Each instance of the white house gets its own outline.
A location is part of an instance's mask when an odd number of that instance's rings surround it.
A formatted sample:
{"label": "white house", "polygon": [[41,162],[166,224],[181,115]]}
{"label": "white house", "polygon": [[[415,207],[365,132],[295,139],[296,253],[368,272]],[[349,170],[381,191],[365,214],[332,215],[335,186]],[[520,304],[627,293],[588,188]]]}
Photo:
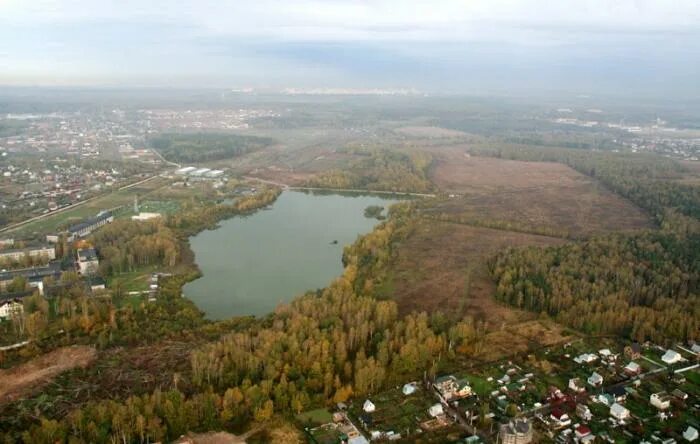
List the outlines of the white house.
{"label": "white house", "polygon": [[683,437],[686,441],[691,442],[698,440],[699,436],[698,430],[691,426],[687,426],[689,427],[683,432]]}
{"label": "white house", "polygon": [[590,353],[584,353],[574,358],[575,362],[580,364],[583,363],[590,363],[595,362],[598,358],[598,356],[594,354]]}
{"label": "white house", "polygon": [[571,391],[576,392],[580,392],[585,391],[585,387],[580,378],[573,378],[569,380],[568,387]]}
{"label": "white house", "polygon": [[599,374],[597,372],[593,372],[591,376],[587,379],[588,384],[594,387],[598,387],[602,385],[603,381],[603,377]]}
{"label": "white house", "polygon": [[655,407],[660,410],[665,410],[669,408],[671,401],[671,397],[668,393],[664,392],[658,392],[660,393],[655,393],[650,396],[650,403]]}
{"label": "white house", "polygon": [[682,360],[682,356],[677,352],[673,350],[670,349],[666,351],[666,353],[661,357],[662,361],[669,365],[674,364],[681,361]]}
{"label": "white house", "polygon": [[417,384],[415,382],[411,382],[404,385],[402,389],[402,393],[407,396],[412,394],[416,392],[417,388]]}
{"label": "white house", "polygon": [[627,420],[630,416],[630,411],[623,406],[615,402],[610,408],[610,415],[620,421]]}
{"label": "white house", "polygon": [[623,371],[627,374],[631,376],[637,375],[641,373],[641,369],[640,365],[633,361],[630,361],[623,369]]}
{"label": "white house", "polygon": [[428,414],[433,418],[443,414],[444,413],[443,406],[439,403],[432,405],[428,410]]}
{"label": "white house", "polygon": [[364,402],[363,406],[363,410],[367,413],[370,413],[375,411],[376,410],[376,406],[368,399]]}
{"label": "white house", "polygon": [[23,314],[23,305],[19,299],[11,299],[0,302],[0,318],[5,320],[10,319],[17,315]]}

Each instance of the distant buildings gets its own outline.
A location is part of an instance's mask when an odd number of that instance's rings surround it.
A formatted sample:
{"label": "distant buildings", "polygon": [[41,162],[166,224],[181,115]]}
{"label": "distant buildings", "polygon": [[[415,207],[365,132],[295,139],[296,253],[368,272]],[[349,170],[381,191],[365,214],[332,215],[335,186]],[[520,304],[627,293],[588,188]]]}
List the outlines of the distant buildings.
{"label": "distant buildings", "polygon": [[161,213],[141,212],[137,215],[134,215],[130,218],[135,221],[145,221],[155,219],[162,217]]}
{"label": "distant buildings", "polygon": [[29,285],[38,289],[41,294],[43,294],[43,279],[50,277],[56,279],[60,279],[61,271],[60,264],[56,262],[52,262],[45,266],[11,270],[0,272],[0,289],[3,289],[17,277],[20,276],[26,278]]}

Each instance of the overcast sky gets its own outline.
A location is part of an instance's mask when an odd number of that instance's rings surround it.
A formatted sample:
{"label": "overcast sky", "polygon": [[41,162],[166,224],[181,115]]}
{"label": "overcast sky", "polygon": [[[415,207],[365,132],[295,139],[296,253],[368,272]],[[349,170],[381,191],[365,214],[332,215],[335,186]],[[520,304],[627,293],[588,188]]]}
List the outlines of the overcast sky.
{"label": "overcast sky", "polygon": [[234,1],[128,0],[0,0],[0,85],[80,85],[270,87],[410,87],[431,92],[481,92],[566,91],[571,92],[698,96],[700,88],[700,0],[443,0],[421,1],[399,0],[274,0]]}

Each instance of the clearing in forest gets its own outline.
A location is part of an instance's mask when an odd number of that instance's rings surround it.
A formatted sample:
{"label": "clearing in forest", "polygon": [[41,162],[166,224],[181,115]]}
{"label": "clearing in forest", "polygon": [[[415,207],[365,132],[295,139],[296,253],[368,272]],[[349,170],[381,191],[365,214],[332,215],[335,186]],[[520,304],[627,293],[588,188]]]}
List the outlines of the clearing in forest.
{"label": "clearing in forest", "polygon": [[430,177],[442,190],[460,195],[439,203],[429,210],[434,216],[449,220],[482,225],[532,232],[555,234],[561,236],[582,237],[603,232],[636,230],[654,227],[650,216],[625,199],[608,190],[595,180],[561,164],[545,162],[528,162],[470,156],[463,151],[452,150],[439,154]]}
{"label": "clearing in forest", "polygon": [[491,328],[498,328],[505,323],[512,323],[532,318],[532,314],[505,306],[494,300],[493,295],[495,288],[487,266],[487,259],[507,247],[530,245],[543,246],[561,244],[564,240],[557,238],[450,223],[420,219],[415,221],[407,237],[396,246],[396,253],[389,266],[389,281],[385,288],[385,296],[396,300],[401,312],[424,311],[429,313],[440,311],[451,316],[461,317],[468,315],[476,319],[486,321]]}
{"label": "clearing in forest", "polygon": [[32,391],[46,384],[61,373],[78,367],[85,368],[95,360],[97,353],[95,348],[87,346],[71,346],[57,349],[22,364],[6,370],[0,370],[0,405],[25,396]]}

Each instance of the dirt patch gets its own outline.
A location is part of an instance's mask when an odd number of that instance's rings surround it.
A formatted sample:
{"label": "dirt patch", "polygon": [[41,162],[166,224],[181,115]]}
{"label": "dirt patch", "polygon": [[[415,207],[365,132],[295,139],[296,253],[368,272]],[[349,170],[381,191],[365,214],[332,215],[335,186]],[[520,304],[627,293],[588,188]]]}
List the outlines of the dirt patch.
{"label": "dirt patch", "polygon": [[95,360],[97,353],[96,348],[85,346],[72,346],[58,349],[33,359],[27,363],[5,370],[0,370],[0,404],[13,401],[48,383],[55,377],[61,373],[76,368],[85,368]]}
{"label": "dirt patch", "polygon": [[457,153],[451,151],[441,155],[432,171],[432,179],[441,189],[460,195],[436,205],[432,211],[446,219],[481,225],[490,221],[504,228],[565,236],[581,237],[613,231],[630,231],[654,227],[650,216],[625,199],[608,190],[596,181],[561,164],[541,162],[525,162],[491,158],[472,157],[463,152]]}
{"label": "dirt patch", "polygon": [[477,357],[487,362],[495,361],[504,357],[532,350],[540,347],[553,345],[572,340],[574,336],[568,334],[562,326],[551,321],[534,320],[506,326],[500,330],[490,332],[484,339],[484,343],[488,345],[483,347]]}
{"label": "dirt patch", "polygon": [[245,444],[246,442],[244,437],[240,437],[226,432],[206,432],[208,433],[194,434],[190,434],[180,438],[173,443],[175,444]]}
{"label": "dirt patch", "polygon": [[499,328],[503,325],[533,318],[533,314],[503,305],[492,299],[495,288],[487,267],[487,260],[503,248],[528,245],[546,246],[564,243],[562,239],[515,232],[475,227],[453,223],[417,220],[407,238],[397,245],[396,254],[389,267],[390,280],[385,295],[396,300],[402,313],[414,311],[441,312],[459,318],[467,315],[486,322],[490,328]]}

